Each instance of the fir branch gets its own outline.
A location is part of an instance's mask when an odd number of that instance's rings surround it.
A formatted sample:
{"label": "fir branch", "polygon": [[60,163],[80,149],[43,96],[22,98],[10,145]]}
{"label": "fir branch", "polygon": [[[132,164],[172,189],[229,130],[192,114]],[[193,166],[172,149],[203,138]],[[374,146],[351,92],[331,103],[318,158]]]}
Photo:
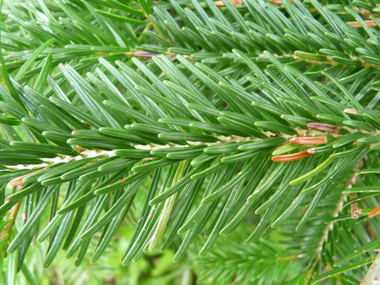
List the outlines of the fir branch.
{"label": "fir branch", "polygon": [[[380,113],[378,109],[380,84],[378,46],[379,36],[376,4],[359,1],[340,5],[324,1],[255,1],[157,2],[140,0],[128,6],[118,1],[56,2],[47,4],[41,1],[22,4],[6,0],[7,13],[0,26],[2,33],[1,97],[0,186],[17,185],[20,189],[5,199],[7,189],[0,192],[0,215],[10,210],[16,220],[22,200],[33,201],[25,204],[24,214],[27,220],[7,245],[9,256],[20,261],[19,267],[25,272],[22,261],[47,209],[51,207],[49,222],[41,231],[38,241],[49,240],[44,266],[49,267],[62,244],[68,258],[76,254],[75,265],[79,266],[93,240],[98,241],[92,261],[96,262],[111,244],[125,216],[137,213],[135,231],[122,258],[122,266],[138,260],[162,243],[162,250],[169,248],[175,251],[174,261],[192,258],[185,254],[203,233],[206,239],[197,250],[210,264],[198,279],[219,284],[261,282],[283,284],[290,275],[283,269],[294,262],[302,265],[298,273],[288,284],[305,284],[328,268],[339,282],[364,276],[365,271],[340,263],[359,257],[355,249],[364,248],[363,254],[371,254],[380,232],[376,195],[379,169]],[[10,223],[4,227],[0,227],[8,238]],[[365,259],[352,263],[357,266],[370,262]],[[237,235],[246,242],[231,243]],[[365,171],[357,173],[361,159]],[[270,238],[285,242],[281,246]],[[343,234],[349,228],[353,234]]]}

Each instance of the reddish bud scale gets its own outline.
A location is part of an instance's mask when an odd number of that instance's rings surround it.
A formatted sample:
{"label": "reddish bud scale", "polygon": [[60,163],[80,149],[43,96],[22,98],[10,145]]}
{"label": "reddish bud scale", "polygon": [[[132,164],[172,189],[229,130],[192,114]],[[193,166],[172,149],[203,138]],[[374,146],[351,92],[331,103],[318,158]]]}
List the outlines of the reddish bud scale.
{"label": "reddish bud scale", "polygon": [[[355,28],[361,28],[363,27],[360,22],[356,21],[352,22],[347,22],[348,25]],[[364,21],[365,24],[370,27],[376,27],[377,25],[375,21],[371,20],[368,20]]]}
{"label": "reddish bud scale", "polygon": [[90,129],[92,128],[90,124],[86,123],[85,121],[81,121],[82,123]]}
{"label": "reddish bud scale", "polygon": [[291,154],[284,155],[280,155],[272,157],[272,161],[279,162],[285,162],[297,160],[305,158],[309,156],[313,155],[306,150],[304,151],[303,151]]}
{"label": "reddish bud scale", "polygon": [[78,145],[75,146],[77,152],[80,153],[82,153],[84,150],[84,148]]}
{"label": "reddish bud scale", "polygon": [[315,129],[321,131],[329,132],[334,133],[339,133],[340,129],[340,127],[332,125],[319,123],[308,123],[307,126],[308,128]]}
{"label": "reddish bud scale", "polygon": [[368,218],[372,218],[373,217],[379,213],[380,213],[380,205],[376,207],[368,214]]}
{"label": "reddish bud scale", "polygon": [[327,142],[327,137],[325,136],[319,136],[317,137],[298,137],[290,139],[289,142],[293,144],[298,144],[315,145],[326,144]]}

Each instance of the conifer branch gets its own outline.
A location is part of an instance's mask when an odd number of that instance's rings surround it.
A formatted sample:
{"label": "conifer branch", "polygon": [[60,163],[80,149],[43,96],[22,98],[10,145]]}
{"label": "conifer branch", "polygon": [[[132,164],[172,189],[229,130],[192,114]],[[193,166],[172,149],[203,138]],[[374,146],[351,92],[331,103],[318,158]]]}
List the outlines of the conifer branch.
{"label": "conifer branch", "polygon": [[[379,246],[377,183],[379,170],[380,128],[380,74],[378,5],[374,2],[354,1],[346,5],[329,1],[226,0],[220,1],[159,1],[140,0],[126,4],[119,0],[21,3],[6,0],[1,19],[0,112],[0,218],[10,212],[9,220],[0,221],[1,238],[0,249],[8,253],[10,278],[14,281],[18,269],[31,278],[27,268],[28,248],[38,231],[38,242],[49,241],[43,263],[45,268],[52,266],[60,248],[64,248],[67,259],[75,255],[75,267],[86,261],[88,248],[97,242],[91,261],[102,265],[102,257],[117,246],[117,236],[125,218],[136,221],[124,255],[116,250],[125,266],[142,258],[152,259],[145,253],[158,247],[175,252],[173,260],[185,259],[186,275],[177,267],[174,280],[196,275],[198,282],[221,284],[260,284],[269,280],[274,284],[309,284],[333,276],[337,282],[346,283],[365,276],[364,268],[356,268],[371,262],[371,258],[361,258]],[[195,262],[205,265],[201,274],[187,265]],[[297,273],[290,274],[285,270],[292,262]],[[18,191],[10,195],[8,186],[16,186]],[[162,253],[153,252],[158,261]],[[16,232],[11,229],[21,220]],[[0,268],[6,255],[0,256]]]}

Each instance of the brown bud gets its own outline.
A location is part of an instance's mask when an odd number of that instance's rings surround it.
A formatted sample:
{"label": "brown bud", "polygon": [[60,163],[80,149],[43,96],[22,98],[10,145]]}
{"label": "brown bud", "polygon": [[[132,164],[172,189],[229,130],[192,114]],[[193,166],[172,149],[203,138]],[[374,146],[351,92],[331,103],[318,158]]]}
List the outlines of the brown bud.
{"label": "brown bud", "polygon": [[272,157],[272,161],[279,162],[285,162],[297,160],[305,158],[312,155],[312,154],[306,150],[304,151],[303,151],[291,154],[284,155],[280,155]]}
{"label": "brown bud", "polygon": [[308,123],[307,126],[308,128],[315,129],[321,131],[329,132],[334,133],[339,133],[341,127],[327,124],[317,123]]}
{"label": "brown bud", "polygon": [[327,142],[327,137],[325,136],[318,136],[316,137],[298,137],[290,139],[289,142],[293,144],[298,144],[315,145],[326,144]]}
{"label": "brown bud", "polygon": [[[356,21],[352,21],[354,22],[347,22],[348,25],[355,28],[361,28],[363,27],[360,22]],[[378,25],[372,20],[366,20],[368,21],[364,21],[367,26],[371,27],[375,27]]]}
{"label": "brown bud", "polygon": [[380,205],[378,206],[371,211],[368,216],[370,218],[374,217],[376,215],[380,212]]}
{"label": "brown bud", "polygon": [[92,128],[90,124],[89,124],[84,121],[80,121],[89,128],[91,129]]}
{"label": "brown bud", "polygon": [[85,150],[84,149],[82,146],[77,145],[75,146],[76,152],[81,153]]}

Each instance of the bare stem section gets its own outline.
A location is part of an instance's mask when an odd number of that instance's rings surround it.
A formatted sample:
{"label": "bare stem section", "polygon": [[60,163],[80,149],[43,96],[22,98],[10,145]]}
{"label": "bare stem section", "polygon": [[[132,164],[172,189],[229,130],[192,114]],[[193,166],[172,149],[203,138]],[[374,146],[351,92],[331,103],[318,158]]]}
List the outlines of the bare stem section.
{"label": "bare stem section", "polygon": [[[49,167],[51,165],[64,162],[68,162],[80,160],[84,158],[91,158],[91,157],[99,159],[109,157],[116,156],[115,151],[93,150],[84,150],[77,156],[59,156],[53,159],[41,159],[45,161],[45,162],[41,164],[19,165],[11,166],[6,166],[11,170],[34,169]],[[213,146],[223,145],[234,142],[252,142],[262,140],[259,138],[254,137],[226,136],[217,136],[218,141],[214,143],[193,142],[187,141],[188,145],[179,145],[175,144],[161,145],[154,144],[144,145],[134,145],[134,149],[145,150],[153,150],[163,148],[167,148],[184,147],[200,145]],[[268,138],[273,137],[282,137],[289,141],[296,138],[298,135],[277,134],[267,131],[268,132],[263,132]],[[324,142],[325,133],[318,130],[312,129],[306,132],[308,135],[316,138],[320,136]],[[296,128],[299,137],[300,136],[305,133],[305,130],[298,128]],[[335,136],[338,138],[344,137],[344,136],[333,133],[331,135]],[[356,131],[348,128],[346,128],[350,133]],[[321,139],[317,142],[321,143]],[[373,135],[378,135],[374,133]]]}

